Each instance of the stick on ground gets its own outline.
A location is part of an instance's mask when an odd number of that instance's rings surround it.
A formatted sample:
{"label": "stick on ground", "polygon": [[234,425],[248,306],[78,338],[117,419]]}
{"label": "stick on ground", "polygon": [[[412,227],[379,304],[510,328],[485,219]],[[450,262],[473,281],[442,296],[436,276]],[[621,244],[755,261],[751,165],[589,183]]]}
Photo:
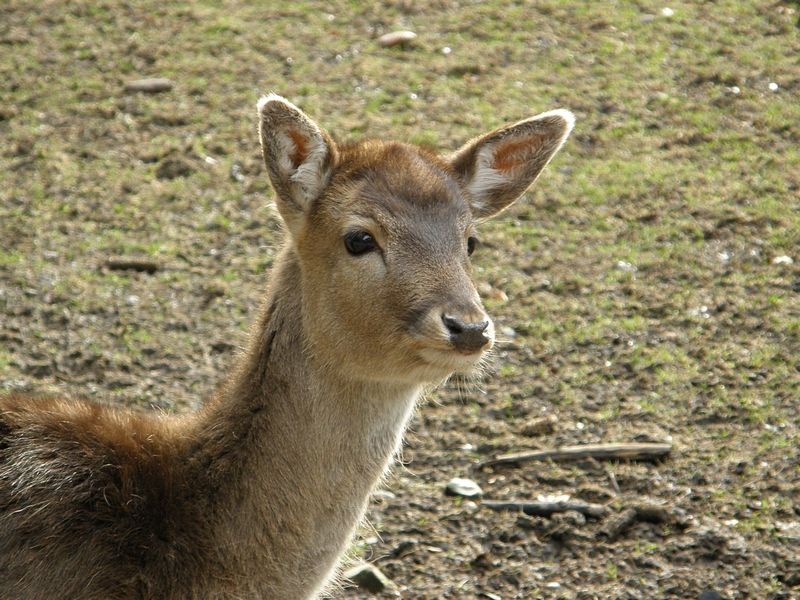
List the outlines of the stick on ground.
{"label": "stick on ground", "polygon": [[668,444],[644,443],[630,443],[628,444],[604,444],[569,446],[557,449],[505,455],[483,461],[477,464],[476,468],[535,461],[566,461],[593,458],[600,461],[609,460],[651,461],[662,459],[672,451],[672,445]]}
{"label": "stick on ground", "polygon": [[513,511],[522,512],[527,515],[532,516],[550,517],[554,513],[573,511],[579,512],[590,518],[597,519],[602,519],[611,514],[611,510],[607,507],[603,505],[569,501],[561,502],[499,502],[483,501],[480,506],[496,511]]}
{"label": "stick on ground", "polygon": [[153,275],[161,266],[155,261],[141,259],[109,258],[101,265],[111,270],[131,270],[139,272],[146,272]]}

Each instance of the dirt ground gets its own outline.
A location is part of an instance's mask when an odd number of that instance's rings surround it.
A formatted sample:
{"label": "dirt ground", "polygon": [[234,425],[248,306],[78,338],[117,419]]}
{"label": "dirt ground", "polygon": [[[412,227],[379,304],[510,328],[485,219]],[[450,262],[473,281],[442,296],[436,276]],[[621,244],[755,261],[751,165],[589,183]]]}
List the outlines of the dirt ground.
{"label": "dirt ground", "polygon": [[[475,261],[478,284],[501,335],[490,370],[477,382],[451,382],[432,392],[411,425],[401,460],[372,504],[353,558],[372,562],[395,583],[383,596],[413,599],[800,598],[800,366],[800,157],[800,47],[796,2],[586,3],[417,2],[351,3],[186,3],[32,2],[9,0],[0,8],[0,388],[83,395],[140,409],[192,410],[231,370],[282,237],[255,136],[255,101],[269,90],[285,94],[339,137],[385,136],[434,145],[444,152],[501,123],[560,106],[575,111],[579,125],[534,189],[500,219],[483,226]],[[481,468],[478,463],[502,454],[582,444],[662,442],[674,446],[665,460],[540,462]],[[536,501],[556,498],[605,505],[609,514],[595,519],[574,511],[544,517],[488,510],[482,501]],[[475,501],[444,495],[445,484],[454,477],[471,478],[484,490]],[[126,83],[146,77],[168,77],[175,87],[157,94],[126,91]],[[419,37],[408,47],[381,48],[380,34],[411,28]],[[369,598],[371,593],[348,586],[334,597]],[[108,260],[140,261],[121,271]]]}

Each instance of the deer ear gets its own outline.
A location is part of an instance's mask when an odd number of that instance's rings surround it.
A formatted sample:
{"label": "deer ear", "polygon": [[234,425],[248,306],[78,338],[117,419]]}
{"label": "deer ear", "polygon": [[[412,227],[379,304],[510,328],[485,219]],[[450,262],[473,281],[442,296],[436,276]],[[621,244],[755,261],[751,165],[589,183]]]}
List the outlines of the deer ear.
{"label": "deer ear", "polygon": [[469,142],[449,157],[450,163],[470,196],[470,201],[473,214],[476,219],[484,219],[495,215],[507,207],[523,194],[563,144],[573,127],[575,117],[568,110],[554,110],[501,128]]}
{"label": "deer ear", "polygon": [[315,199],[319,197],[328,183],[338,155],[335,145],[329,135],[302,111],[284,98],[274,94],[260,98],[258,105],[260,121],[260,137],[263,157],[272,184],[277,196],[278,209],[290,230],[295,231]]}

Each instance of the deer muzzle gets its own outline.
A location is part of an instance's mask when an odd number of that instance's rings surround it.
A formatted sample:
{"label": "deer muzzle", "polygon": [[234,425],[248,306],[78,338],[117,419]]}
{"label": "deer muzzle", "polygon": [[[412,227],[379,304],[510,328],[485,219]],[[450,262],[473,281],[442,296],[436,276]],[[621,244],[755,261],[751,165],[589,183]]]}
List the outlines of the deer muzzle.
{"label": "deer muzzle", "polygon": [[449,335],[449,339],[454,349],[463,354],[472,354],[481,351],[491,342],[491,338],[488,334],[489,320],[485,319],[478,321],[465,321],[455,316],[451,316],[444,314],[442,318],[445,328]]}

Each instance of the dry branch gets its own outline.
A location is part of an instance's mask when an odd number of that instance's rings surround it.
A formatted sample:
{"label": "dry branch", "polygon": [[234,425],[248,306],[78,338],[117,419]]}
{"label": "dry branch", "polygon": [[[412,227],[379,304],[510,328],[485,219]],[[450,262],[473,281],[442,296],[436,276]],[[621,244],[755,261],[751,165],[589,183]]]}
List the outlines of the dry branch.
{"label": "dry branch", "polygon": [[477,468],[534,461],[566,461],[593,458],[600,461],[610,460],[653,461],[661,459],[670,453],[673,445],[667,444],[645,443],[630,443],[628,444],[605,444],[570,446],[557,449],[505,455],[483,461],[477,464]]}
{"label": "dry branch", "polygon": [[562,502],[499,502],[483,501],[480,506],[496,511],[513,511],[522,512],[526,515],[548,517],[555,513],[571,511],[576,511],[581,513],[587,517],[595,519],[602,519],[611,514],[611,510],[604,505],[592,504],[581,502],[566,501]]}
{"label": "dry branch", "polygon": [[156,272],[160,266],[157,262],[149,260],[117,258],[108,258],[103,265],[110,270],[133,270],[139,272],[145,272],[152,274]]}

